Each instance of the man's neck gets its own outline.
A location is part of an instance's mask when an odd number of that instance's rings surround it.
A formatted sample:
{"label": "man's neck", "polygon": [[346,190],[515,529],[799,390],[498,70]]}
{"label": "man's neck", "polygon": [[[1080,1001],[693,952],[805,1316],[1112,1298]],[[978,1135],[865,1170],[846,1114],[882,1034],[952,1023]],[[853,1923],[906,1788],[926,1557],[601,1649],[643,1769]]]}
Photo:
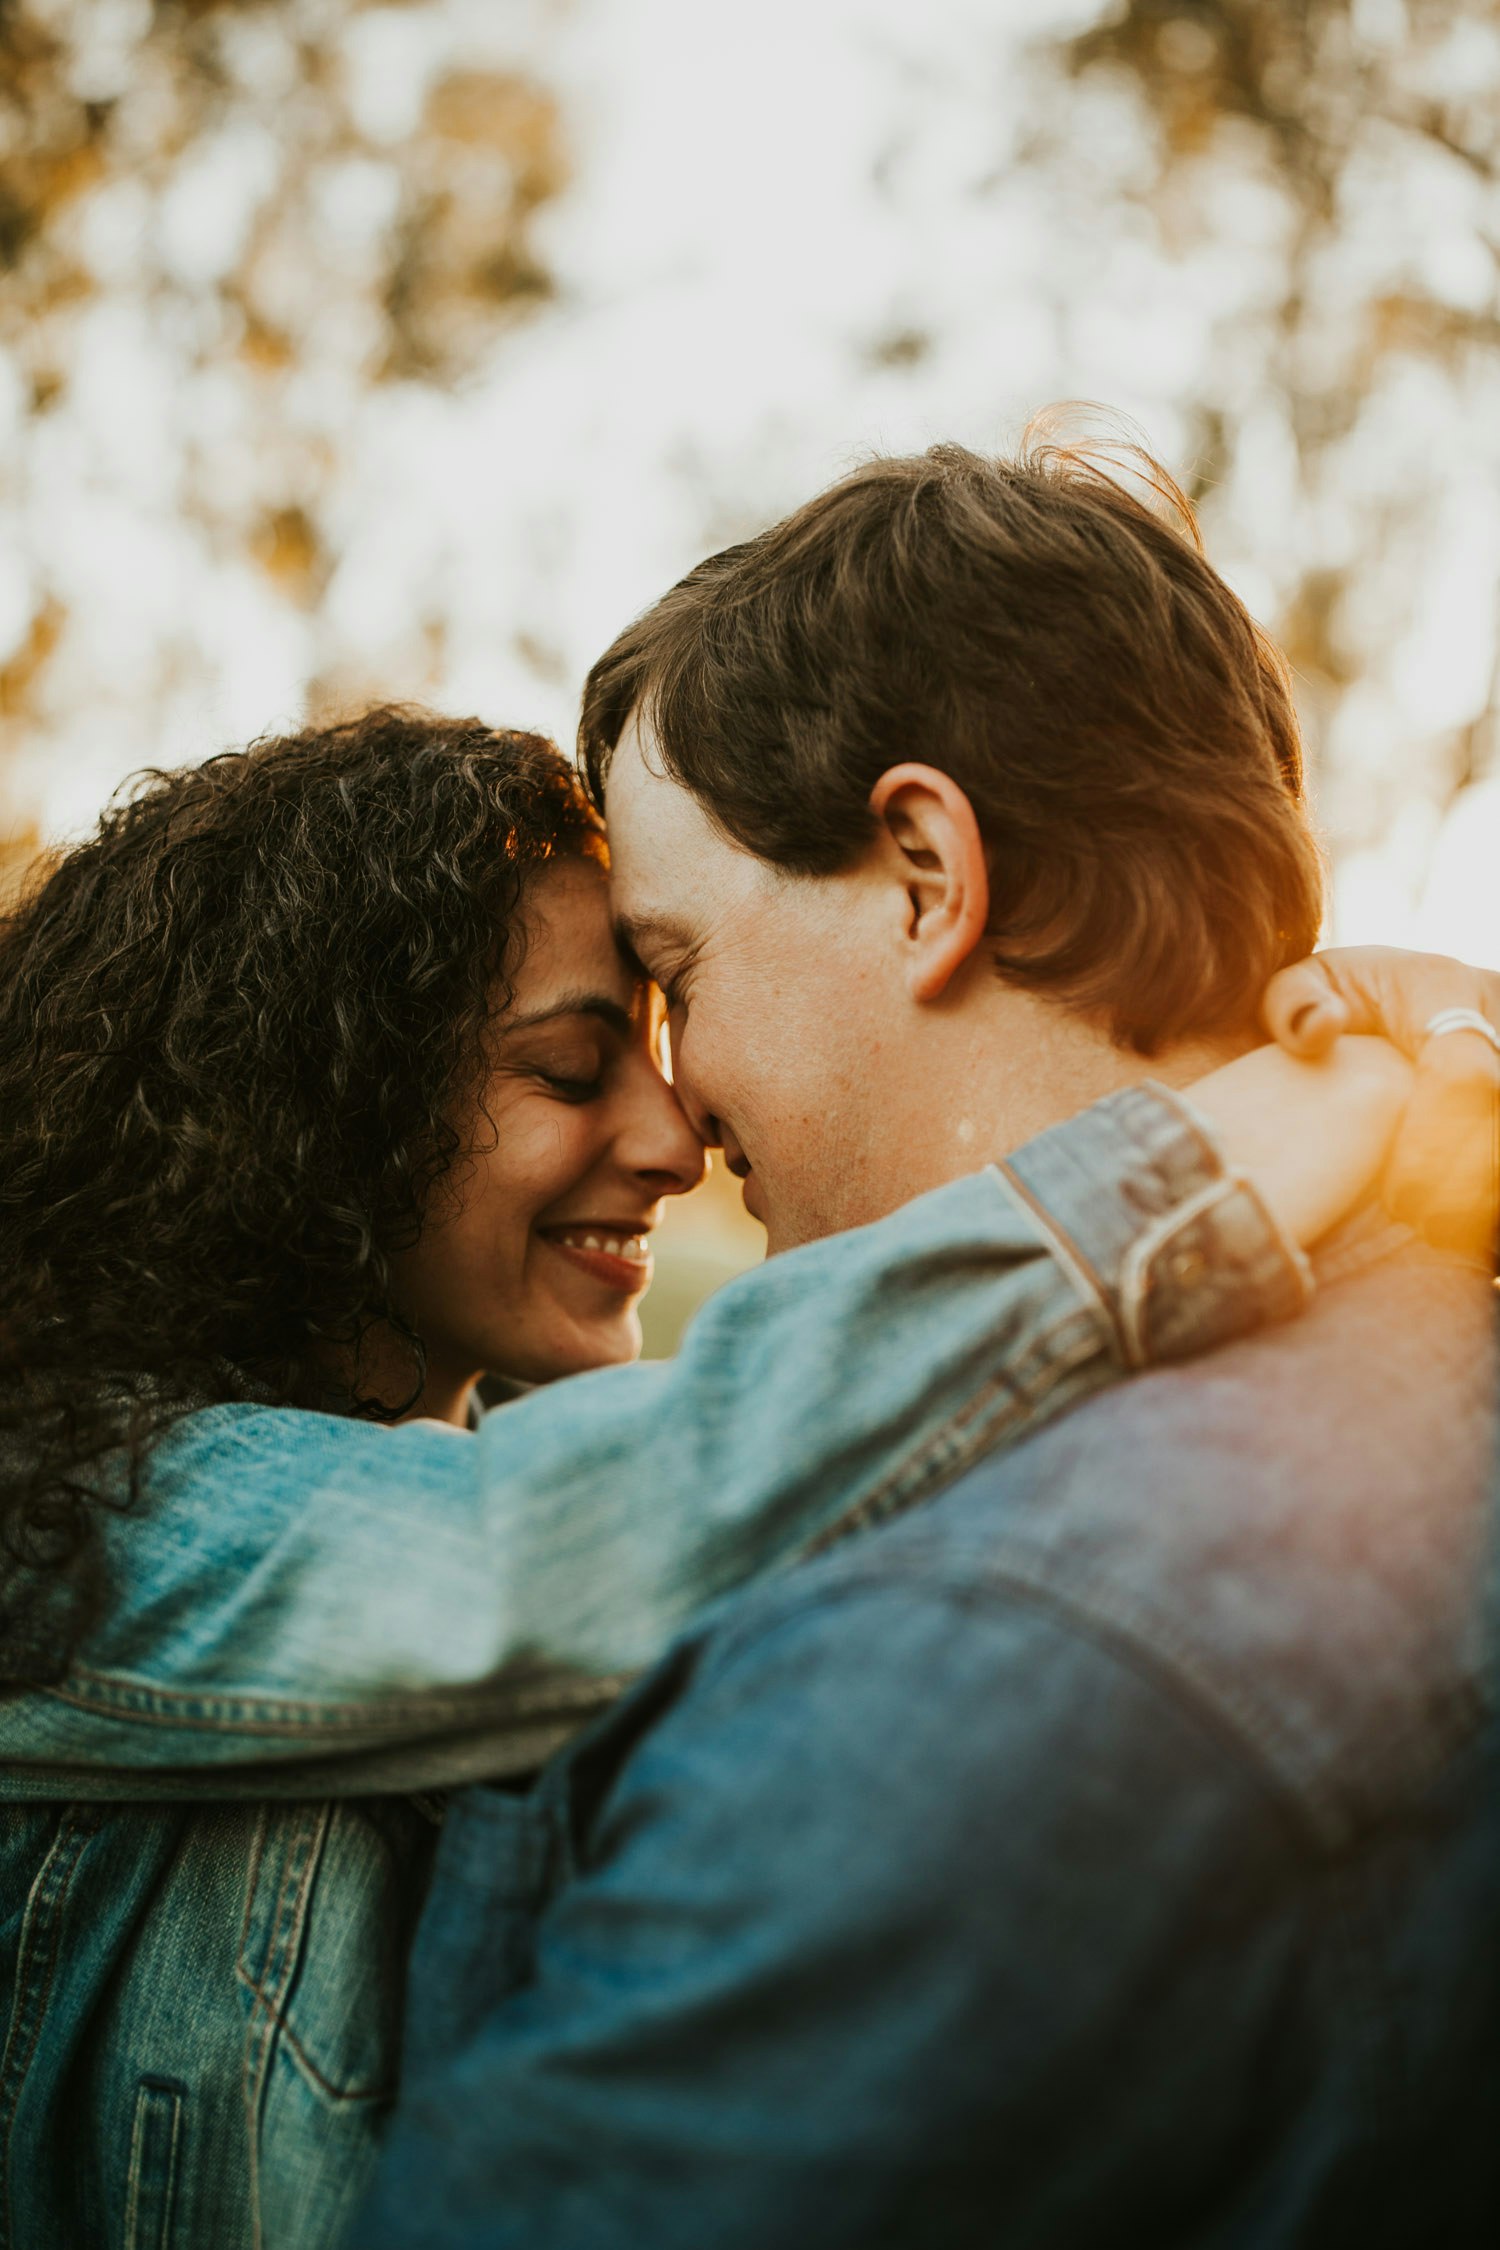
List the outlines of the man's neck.
{"label": "man's neck", "polygon": [[923,1185],[935,1186],[1005,1154],[1111,1092],[1148,1079],[1182,1088],[1259,1044],[1253,1032],[1175,1042],[1149,1057],[1115,1043],[1106,1029],[1042,996],[1002,988],[937,1028],[918,1095],[926,1114],[924,1140],[931,1171]]}

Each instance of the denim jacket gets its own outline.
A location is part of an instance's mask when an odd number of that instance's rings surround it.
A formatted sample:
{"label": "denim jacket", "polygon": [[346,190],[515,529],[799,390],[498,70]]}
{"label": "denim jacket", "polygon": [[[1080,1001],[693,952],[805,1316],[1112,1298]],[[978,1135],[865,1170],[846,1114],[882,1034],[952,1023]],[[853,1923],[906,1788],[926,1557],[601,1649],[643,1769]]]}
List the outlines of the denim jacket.
{"label": "denim jacket", "polygon": [[1308,1272],[1182,1102],[1148,1086],[1109,1098],[992,1169],[920,1199],[880,1224],[792,1252],[730,1285],[699,1315],[676,1362],[602,1371],[529,1396],[463,1433],[414,1425],[393,1432],[307,1414],[225,1405],[188,1417],[157,1450],[145,1512],[108,1519],[113,1601],[65,1682],[0,1702],[5,1817],[0,1865],[0,2250],[106,2245],[112,2250],[319,2250],[344,2238],[396,2080],[405,1960],[442,1813],[431,1792],[477,1777],[524,1773],[607,1704],[695,1612],[745,1579],[905,1506],[1131,1368],[1165,1362],[1301,1308]]}
{"label": "denim jacket", "polygon": [[722,1602],[521,1801],[475,1788],[452,1807],[413,1958],[402,2093],[356,2250],[1313,2250],[1483,2250],[1500,2241],[1500,1525],[1494,1291],[1487,1277],[1367,1213],[1314,1259],[1319,1291],[1305,1319],[1113,1390],[970,1471],[928,1505]]}

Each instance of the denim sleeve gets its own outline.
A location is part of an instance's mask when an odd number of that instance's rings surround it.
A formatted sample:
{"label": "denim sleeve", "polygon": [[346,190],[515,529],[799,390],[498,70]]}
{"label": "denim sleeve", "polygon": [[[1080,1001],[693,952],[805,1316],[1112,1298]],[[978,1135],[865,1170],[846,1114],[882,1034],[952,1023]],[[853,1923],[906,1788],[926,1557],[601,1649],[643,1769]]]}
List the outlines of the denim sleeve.
{"label": "denim sleeve", "polygon": [[1268,1786],[1145,1667],[986,1585],[917,1590],[893,1576],[775,1612],[735,1646],[723,1631],[633,1723],[615,1717],[572,1765],[552,1815],[574,1864],[534,1922],[526,1969],[497,1990],[496,1877],[465,1890],[470,1824],[483,1845],[491,1792],[471,1792],[454,1806],[411,1968],[408,2062],[372,2205],[352,2236],[355,2250],[787,2250],[1029,2250],[1196,2242],[1207,2197],[1254,2127],[1295,2100],[1311,2026],[1298,2014],[1303,1847]]}
{"label": "denim sleeve", "polygon": [[1142,1363],[1204,1347],[1300,1308],[1309,1287],[1305,1263],[1176,1098],[1149,1085],[1111,1096],[995,1167],[925,1195],[879,1223],[787,1253],[729,1285],[697,1316],[675,1361],[604,1370],[535,1392],[463,1433],[420,1424],[388,1429],[302,1412],[223,1404],[186,1418],[159,1447],[143,1512],[106,1518],[113,1592],[106,1619],[61,1687],[0,1703],[0,1796],[73,1795],[86,1768],[91,1794],[199,1794],[208,1768],[220,1793],[354,1793],[441,1785],[533,1767],[614,1696],[704,1604],[750,1577],[933,1492],[969,1464]]}

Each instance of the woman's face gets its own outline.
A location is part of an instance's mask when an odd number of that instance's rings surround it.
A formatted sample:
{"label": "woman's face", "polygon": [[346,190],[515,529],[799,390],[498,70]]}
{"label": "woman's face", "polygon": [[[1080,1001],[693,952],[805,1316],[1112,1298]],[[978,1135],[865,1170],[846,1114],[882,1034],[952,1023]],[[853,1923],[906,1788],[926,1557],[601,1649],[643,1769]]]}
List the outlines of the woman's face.
{"label": "woman's face", "polygon": [[642,1344],[636,1308],[652,1277],[648,1239],[665,1197],[687,1192],[704,1176],[704,1151],[659,1067],[660,1010],[656,991],[635,981],[615,945],[605,871],[587,860],[545,866],[530,882],[524,908],[528,943],[508,1011],[491,1030],[496,1065],[482,1093],[472,1158],[440,1185],[418,1243],[394,1261],[400,1302],[428,1349],[428,1382],[415,1413],[462,1420],[469,1385],[481,1371],[537,1382],[636,1357]]}

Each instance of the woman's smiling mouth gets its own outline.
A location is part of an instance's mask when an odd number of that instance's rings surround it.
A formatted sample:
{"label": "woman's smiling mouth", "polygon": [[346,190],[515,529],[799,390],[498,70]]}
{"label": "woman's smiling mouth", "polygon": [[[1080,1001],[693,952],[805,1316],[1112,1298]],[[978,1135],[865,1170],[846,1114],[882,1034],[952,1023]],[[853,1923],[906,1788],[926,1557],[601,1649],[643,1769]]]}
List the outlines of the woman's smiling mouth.
{"label": "woman's smiling mouth", "polygon": [[623,1294],[640,1294],[649,1286],[654,1267],[645,1229],[631,1230],[628,1222],[587,1220],[537,1229],[540,1238],[569,1262],[604,1286]]}

